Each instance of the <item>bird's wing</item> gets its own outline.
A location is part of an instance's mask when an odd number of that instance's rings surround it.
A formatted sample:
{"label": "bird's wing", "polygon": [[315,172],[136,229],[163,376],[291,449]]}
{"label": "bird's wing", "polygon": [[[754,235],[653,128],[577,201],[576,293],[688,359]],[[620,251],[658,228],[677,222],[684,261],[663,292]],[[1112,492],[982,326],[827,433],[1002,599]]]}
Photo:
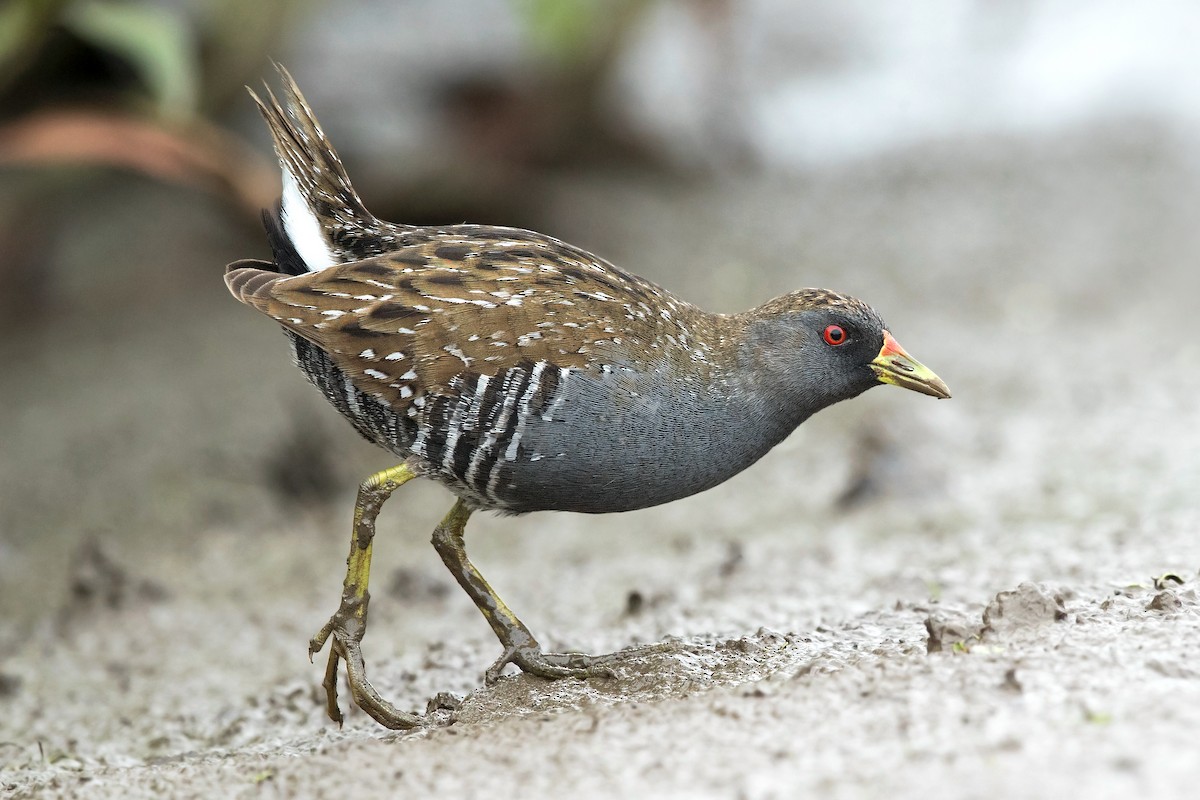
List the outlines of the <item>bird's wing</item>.
{"label": "bird's wing", "polygon": [[240,261],[228,267],[225,281],[234,295],[323,349],[360,390],[375,396],[401,411],[423,395],[449,393],[452,378],[465,372],[493,376],[523,362],[546,362],[560,368],[583,369],[630,358],[629,354],[671,351],[665,341],[687,336],[682,303],[658,287],[555,240],[536,241],[442,237],[384,255],[297,276],[281,275]]}

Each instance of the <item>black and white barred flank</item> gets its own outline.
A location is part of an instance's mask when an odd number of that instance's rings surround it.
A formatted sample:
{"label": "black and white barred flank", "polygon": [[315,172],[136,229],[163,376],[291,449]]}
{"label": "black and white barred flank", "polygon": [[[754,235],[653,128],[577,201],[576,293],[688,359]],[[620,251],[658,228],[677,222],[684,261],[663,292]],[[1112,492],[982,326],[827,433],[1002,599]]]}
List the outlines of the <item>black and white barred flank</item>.
{"label": "black and white barred flank", "polygon": [[562,405],[572,370],[543,362],[524,361],[493,376],[464,372],[450,383],[454,393],[417,398],[406,414],[399,413],[357,388],[324,351],[300,337],[289,333],[298,367],[365,439],[400,456],[415,456],[422,473],[442,479],[476,506],[504,510],[512,508],[506,496],[513,465],[522,459],[534,462],[561,454],[533,452],[521,445],[527,428],[531,424],[550,423]]}

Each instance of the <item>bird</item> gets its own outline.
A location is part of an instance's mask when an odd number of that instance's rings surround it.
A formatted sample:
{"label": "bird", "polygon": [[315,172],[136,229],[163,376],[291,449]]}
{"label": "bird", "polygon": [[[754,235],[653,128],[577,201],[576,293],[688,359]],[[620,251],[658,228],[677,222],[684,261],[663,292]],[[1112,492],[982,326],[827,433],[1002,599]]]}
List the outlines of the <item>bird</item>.
{"label": "bird", "polygon": [[467,557],[463,529],[478,510],[514,515],[550,510],[597,514],[650,507],[705,491],[749,467],[817,411],[886,383],[941,399],[951,396],[945,383],[900,346],[876,311],[858,298],[824,289],[799,289],[736,315],[710,313],[576,246],[530,230],[475,224],[416,226],[382,221],[366,210],[341,161],[290,73],[277,63],[282,101],[265,81],[262,96],[247,88],[269,129],[282,171],[282,197],[262,215],[273,260],[240,260],[226,266],[224,279],[232,296],[282,325],[298,367],[363,437],[394,455],[399,463],[368,476],[358,488],[342,596],[337,610],[309,642],[310,660],[330,644],[323,683],[327,716],[342,724],[337,685],[342,662],[353,702],[384,727],[407,730],[427,724],[428,716],[399,710],[368,682],[361,644],[368,623],[369,575],[378,514],[392,493],[414,478],[428,478],[448,488],[457,498],[432,535],[432,545],[498,637],[503,651],[483,676],[492,685],[508,664],[543,679],[612,677],[617,654],[548,653]]}

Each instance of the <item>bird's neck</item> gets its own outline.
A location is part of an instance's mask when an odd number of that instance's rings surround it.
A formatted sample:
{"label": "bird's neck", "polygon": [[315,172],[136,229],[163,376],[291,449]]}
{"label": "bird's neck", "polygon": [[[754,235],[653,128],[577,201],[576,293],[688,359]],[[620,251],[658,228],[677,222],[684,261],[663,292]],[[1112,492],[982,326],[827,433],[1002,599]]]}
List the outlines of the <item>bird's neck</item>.
{"label": "bird's neck", "polygon": [[698,402],[720,408],[723,412],[714,416],[726,417],[732,427],[730,436],[764,452],[785,438],[814,412],[792,402],[763,374],[759,349],[767,345],[754,339],[753,327],[759,318],[758,309],[731,315],[710,313],[697,309],[689,321],[691,328],[702,332],[706,359],[692,359],[687,367],[698,379],[700,385],[707,387],[708,397],[698,398]]}

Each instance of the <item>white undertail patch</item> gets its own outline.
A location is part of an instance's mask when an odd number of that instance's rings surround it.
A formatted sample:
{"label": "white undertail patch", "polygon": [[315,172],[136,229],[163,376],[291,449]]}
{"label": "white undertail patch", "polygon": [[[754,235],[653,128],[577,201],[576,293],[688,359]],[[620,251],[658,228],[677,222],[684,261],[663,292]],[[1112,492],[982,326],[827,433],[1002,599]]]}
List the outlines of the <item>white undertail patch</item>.
{"label": "white undertail patch", "polygon": [[283,181],[281,217],[286,235],[307,269],[312,273],[339,263],[326,239],[321,225],[316,215],[309,206],[295,178],[288,170],[283,169]]}

